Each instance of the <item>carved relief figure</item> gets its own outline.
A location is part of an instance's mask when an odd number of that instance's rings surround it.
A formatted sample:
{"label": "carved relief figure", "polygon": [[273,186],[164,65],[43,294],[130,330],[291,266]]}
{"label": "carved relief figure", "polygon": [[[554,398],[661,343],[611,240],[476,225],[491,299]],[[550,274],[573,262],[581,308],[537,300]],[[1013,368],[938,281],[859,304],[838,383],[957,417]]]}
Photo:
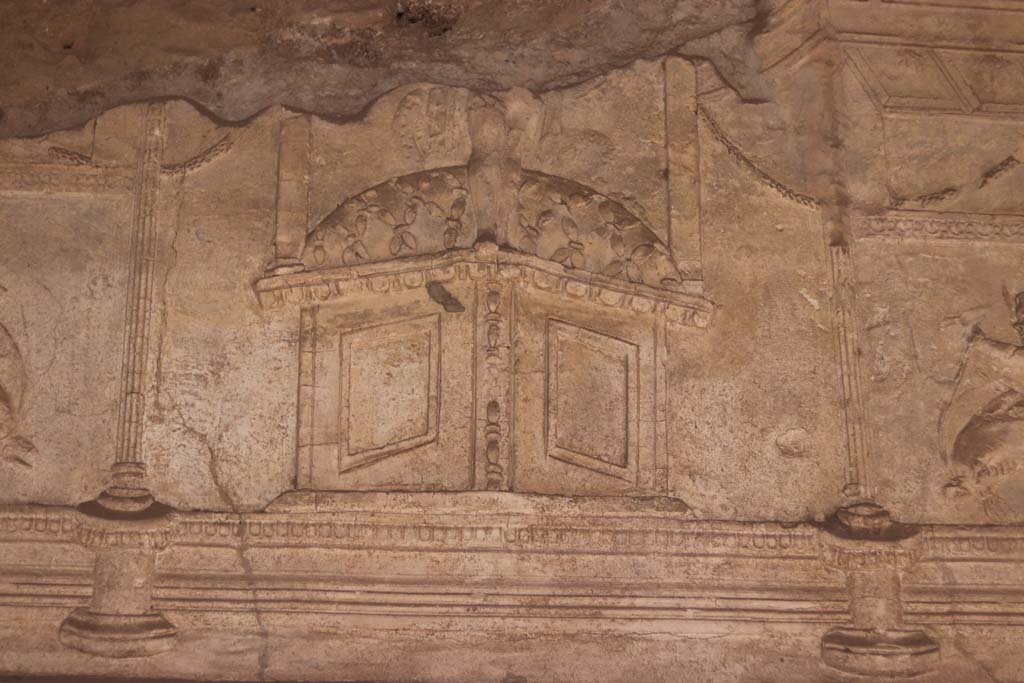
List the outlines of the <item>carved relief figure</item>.
{"label": "carved relief figure", "polygon": [[974,495],[980,499],[988,516],[994,520],[1005,520],[1024,498],[1024,479],[1016,473],[1024,469],[1024,292],[1019,292],[1013,302],[1014,326],[1022,340],[1021,344],[1007,343],[990,338],[977,327],[973,328],[958,377],[955,394],[940,419],[940,440],[943,451],[954,471],[954,477],[946,487],[946,493],[955,496]]}
{"label": "carved relief figure", "polygon": [[24,467],[32,467],[30,458],[36,449],[32,442],[20,433],[19,418],[27,382],[27,377],[21,354],[14,340],[4,326],[0,323],[0,460]]}

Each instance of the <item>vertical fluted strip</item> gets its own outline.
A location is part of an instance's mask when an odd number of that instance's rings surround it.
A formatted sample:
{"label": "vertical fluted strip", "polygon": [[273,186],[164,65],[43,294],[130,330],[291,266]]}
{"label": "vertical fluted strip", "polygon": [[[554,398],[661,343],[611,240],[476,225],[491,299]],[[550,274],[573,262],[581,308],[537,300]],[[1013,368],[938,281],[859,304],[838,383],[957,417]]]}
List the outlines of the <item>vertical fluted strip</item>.
{"label": "vertical fluted strip", "polygon": [[152,302],[153,284],[155,211],[159,187],[165,132],[165,106],[162,102],[147,105],[144,122],[144,131],[137,162],[131,231],[128,291],[125,316],[124,343],[118,427],[115,456],[115,463],[142,463],[141,442],[145,404],[143,386],[148,348]]}

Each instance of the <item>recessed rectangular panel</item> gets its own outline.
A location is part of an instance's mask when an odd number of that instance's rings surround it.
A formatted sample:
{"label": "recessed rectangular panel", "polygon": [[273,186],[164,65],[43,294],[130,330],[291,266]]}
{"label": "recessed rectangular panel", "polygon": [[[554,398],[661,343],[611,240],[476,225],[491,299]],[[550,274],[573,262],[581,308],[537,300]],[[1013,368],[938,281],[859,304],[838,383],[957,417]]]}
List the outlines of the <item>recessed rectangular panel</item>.
{"label": "recessed rectangular panel", "polygon": [[351,470],[436,440],[438,420],[438,385],[440,350],[440,320],[437,314],[344,333],[341,338],[341,378],[339,472]]}
{"label": "recessed rectangular panel", "polygon": [[950,79],[949,71],[932,50],[906,47],[860,45],[855,48],[848,48],[847,53],[876,101],[887,111],[933,111],[956,112],[964,111],[968,104],[962,99]]}
{"label": "recessed rectangular panel", "polygon": [[[328,490],[451,491],[471,488],[474,469],[472,440],[467,438],[474,402],[472,357],[473,319],[465,314],[447,314],[423,289],[390,293],[385,301],[373,296],[353,298],[330,306],[313,306],[303,312],[300,356],[298,460],[299,487]],[[472,289],[452,287],[453,295],[471,303]]]}
{"label": "recessed rectangular panel", "polygon": [[373,451],[427,435],[430,429],[430,390],[431,370],[430,365],[431,337],[429,330],[408,333],[378,340],[367,338],[352,340],[348,346],[348,391],[348,455],[353,456]]}
{"label": "recessed rectangular panel", "polygon": [[549,457],[607,475],[632,481],[636,479],[638,400],[637,389],[638,349],[633,343],[557,320],[548,320],[547,350],[547,411],[546,442]]}

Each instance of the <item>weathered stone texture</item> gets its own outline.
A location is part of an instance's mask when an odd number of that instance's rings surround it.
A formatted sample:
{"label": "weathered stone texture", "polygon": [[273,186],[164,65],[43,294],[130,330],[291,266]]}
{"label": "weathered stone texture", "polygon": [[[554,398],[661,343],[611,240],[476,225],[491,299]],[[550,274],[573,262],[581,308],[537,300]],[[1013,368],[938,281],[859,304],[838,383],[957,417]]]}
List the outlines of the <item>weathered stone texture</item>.
{"label": "weathered stone texture", "polygon": [[[1024,69],[1024,15],[1015,0],[796,0],[756,7],[747,3],[538,3],[532,20],[519,3],[425,1],[364,3],[332,12],[316,3],[244,6],[170,2],[145,14],[138,3],[94,7],[84,28],[49,26],[75,44],[64,61],[25,49],[52,8],[0,9],[26,29],[8,60],[30,83],[0,82],[7,112],[0,140],[0,585],[0,674],[236,680],[611,681],[1020,681],[1024,566],[1024,355]],[[185,16],[214,42],[168,58],[177,30],[130,54],[158,70],[126,75],[110,63],[105,41],[143,26],[142,15],[156,21]],[[71,91],[36,92],[56,64],[76,83],[92,54],[103,65],[88,106],[70,112]],[[186,63],[204,79],[174,75]],[[106,39],[93,24],[111,18]]]}

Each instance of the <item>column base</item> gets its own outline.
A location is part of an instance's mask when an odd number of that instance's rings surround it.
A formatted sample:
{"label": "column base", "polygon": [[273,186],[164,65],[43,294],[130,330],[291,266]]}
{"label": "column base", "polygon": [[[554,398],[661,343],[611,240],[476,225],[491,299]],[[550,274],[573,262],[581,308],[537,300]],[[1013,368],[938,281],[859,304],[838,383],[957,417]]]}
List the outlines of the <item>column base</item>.
{"label": "column base", "polygon": [[77,608],[65,619],[59,630],[59,640],[65,646],[88,653],[106,657],[119,658],[152,656],[169,650],[173,647],[177,632],[176,628],[159,613],[154,612],[138,615],[118,615],[94,613],[85,608]]}
{"label": "column base", "polygon": [[931,670],[938,665],[940,644],[922,630],[871,630],[839,627],[832,629],[823,636],[821,643],[823,661],[828,665],[843,672],[864,675],[903,677],[917,676]]}

